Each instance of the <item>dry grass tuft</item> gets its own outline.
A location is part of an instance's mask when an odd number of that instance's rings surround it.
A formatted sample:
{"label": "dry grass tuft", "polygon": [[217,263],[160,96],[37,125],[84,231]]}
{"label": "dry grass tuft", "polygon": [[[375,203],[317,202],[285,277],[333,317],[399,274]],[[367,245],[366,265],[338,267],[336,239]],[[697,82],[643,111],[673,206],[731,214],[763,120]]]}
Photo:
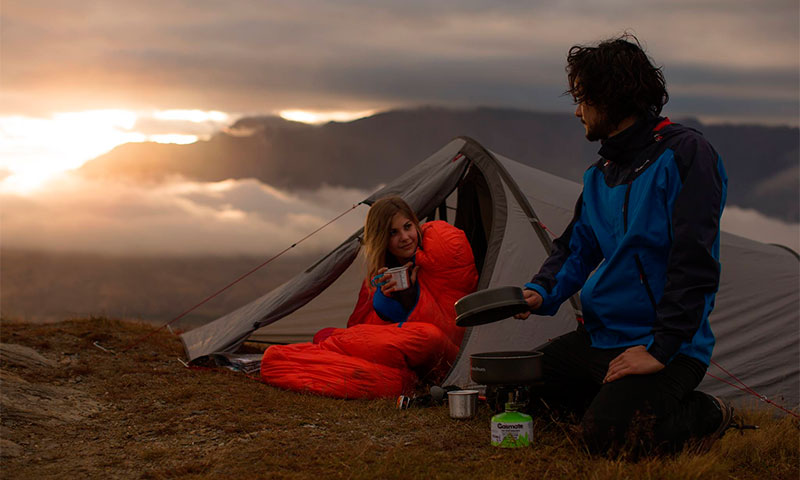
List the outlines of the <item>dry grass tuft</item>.
{"label": "dry grass tuft", "polygon": [[[63,384],[82,391],[103,407],[82,422],[61,424],[56,428],[35,423],[11,425],[3,416],[2,439],[22,446],[20,455],[3,458],[3,478],[133,478],[154,479],[279,478],[357,479],[392,478],[449,478],[524,479],[534,478],[641,479],[797,479],[800,475],[800,426],[790,417],[777,418],[764,409],[746,412],[746,422],[760,424],[761,430],[728,434],[703,455],[686,451],[670,457],[647,457],[634,462],[621,457],[611,459],[589,456],[571,433],[571,426],[536,418],[533,448],[514,450],[497,449],[489,445],[489,424],[492,413],[483,405],[474,419],[453,421],[444,407],[398,411],[391,400],[345,401],[277,390],[229,370],[186,369],[175,359],[184,355],[178,339],[161,330],[142,343],[134,343],[153,332],[153,326],[96,318],[47,325],[3,324],[0,341],[31,346],[60,366],[54,371],[33,369],[13,371],[30,383]],[[118,352],[134,344],[125,354],[111,355],[93,346],[95,341]]]}

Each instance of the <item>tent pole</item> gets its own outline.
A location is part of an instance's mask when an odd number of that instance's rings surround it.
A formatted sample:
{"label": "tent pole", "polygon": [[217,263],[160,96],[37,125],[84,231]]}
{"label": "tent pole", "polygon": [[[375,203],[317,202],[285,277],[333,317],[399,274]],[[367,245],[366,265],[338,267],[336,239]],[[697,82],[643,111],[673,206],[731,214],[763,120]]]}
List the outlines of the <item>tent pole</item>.
{"label": "tent pole", "polygon": [[443,201],[442,204],[439,205],[438,210],[438,215],[440,220],[447,221],[447,207],[446,202]]}

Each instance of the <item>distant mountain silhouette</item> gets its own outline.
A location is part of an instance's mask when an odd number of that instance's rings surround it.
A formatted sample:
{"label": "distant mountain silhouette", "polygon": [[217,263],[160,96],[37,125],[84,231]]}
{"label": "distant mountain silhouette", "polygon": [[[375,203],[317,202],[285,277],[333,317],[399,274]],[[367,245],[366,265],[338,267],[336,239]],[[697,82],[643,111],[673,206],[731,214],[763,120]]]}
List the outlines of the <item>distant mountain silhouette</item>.
{"label": "distant mountain silhouette", "polygon": [[[256,178],[275,187],[293,189],[314,189],[323,184],[367,188],[388,182],[457,136],[470,136],[491,150],[515,160],[578,182],[585,170],[595,159],[599,144],[585,141],[581,127],[571,114],[537,112],[495,108],[456,110],[440,108],[389,111],[347,123],[332,122],[321,126],[306,125],[271,116],[244,118],[209,140],[187,145],[144,143],[125,144],[85,164],[79,171],[88,176],[136,179],[142,181],[159,181],[176,174],[196,180],[217,181],[232,178]],[[678,122],[701,130],[723,157],[729,177],[728,204],[758,210],[767,215],[794,222],[800,218],[798,202],[800,170],[797,159],[800,154],[798,127],[704,125],[691,118]]]}

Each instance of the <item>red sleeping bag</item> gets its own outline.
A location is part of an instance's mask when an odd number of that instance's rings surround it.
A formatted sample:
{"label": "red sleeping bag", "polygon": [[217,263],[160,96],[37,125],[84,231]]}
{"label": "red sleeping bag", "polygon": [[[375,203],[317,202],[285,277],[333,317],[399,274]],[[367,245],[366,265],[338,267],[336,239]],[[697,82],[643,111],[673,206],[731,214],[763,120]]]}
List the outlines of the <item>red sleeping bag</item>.
{"label": "red sleeping bag", "polygon": [[278,387],[296,391],[305,391],[338,398],[374,398],[395,396],[412,391],[419,378],[435,380],[447,373],[459,350],[464,329],[455,325],[454,301],[475,290],[478,278],[470,245],[462,231],[442,221],[434,221],[421,225],[422,241],[414,259],[418,267],[419,300],[405,323],[397,324],[383,321],[372,308],[373,292],[364,281],[356,306],[348,321],[348,328],[334,330],[321,342],[269,347],[264,354],[261,365],[261,376],[264,382]]}

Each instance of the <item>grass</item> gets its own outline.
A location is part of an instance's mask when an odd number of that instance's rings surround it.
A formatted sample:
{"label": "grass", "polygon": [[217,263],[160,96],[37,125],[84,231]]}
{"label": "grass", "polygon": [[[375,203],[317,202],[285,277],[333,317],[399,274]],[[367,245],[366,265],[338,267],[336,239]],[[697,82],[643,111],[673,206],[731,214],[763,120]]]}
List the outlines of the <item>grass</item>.
{"label": "grass", "polygon": [[[84,420],[46,429],[36,423],[10,424],[3,417],[2,438],[26,447],[20,456],[3,458],[2,478],[60,478],[71,475],[78,478],[207,479],[225,478],[336,479],[450,478],[523,479],[534,478],[641,479],[797,479],[800,475],[800,424],[792,417],[775,417],[770,410],[746,411],[746,421],[761,425],[761,430],[728,434],[704,454],[685,452],[669,457],[651,457],[632,462],[622,458],[602,458],[588,455],[569,433],[569,425],[535,419],[533,448],[508,450],[489,446],[490,410],[483,405],[476,417],[465,421],[451,420],[445,407],[397,411],[392,400],[344,401],[278,390],[237,373],[224,370],[185,369],[177,360],[183,353],[178,339],[161,331],[123,355],[110,355],[91,345],[96,339],[105,347],[120,350],[152,330],[151,326],[97,318],[42,325],[2,322],[2,342],[29,345],[59,365],[56,371],[13,368],[13,373],[32,383],[62,384],[80,390],[103,406]],[[69,354],[71,361],[61,362]]]}

